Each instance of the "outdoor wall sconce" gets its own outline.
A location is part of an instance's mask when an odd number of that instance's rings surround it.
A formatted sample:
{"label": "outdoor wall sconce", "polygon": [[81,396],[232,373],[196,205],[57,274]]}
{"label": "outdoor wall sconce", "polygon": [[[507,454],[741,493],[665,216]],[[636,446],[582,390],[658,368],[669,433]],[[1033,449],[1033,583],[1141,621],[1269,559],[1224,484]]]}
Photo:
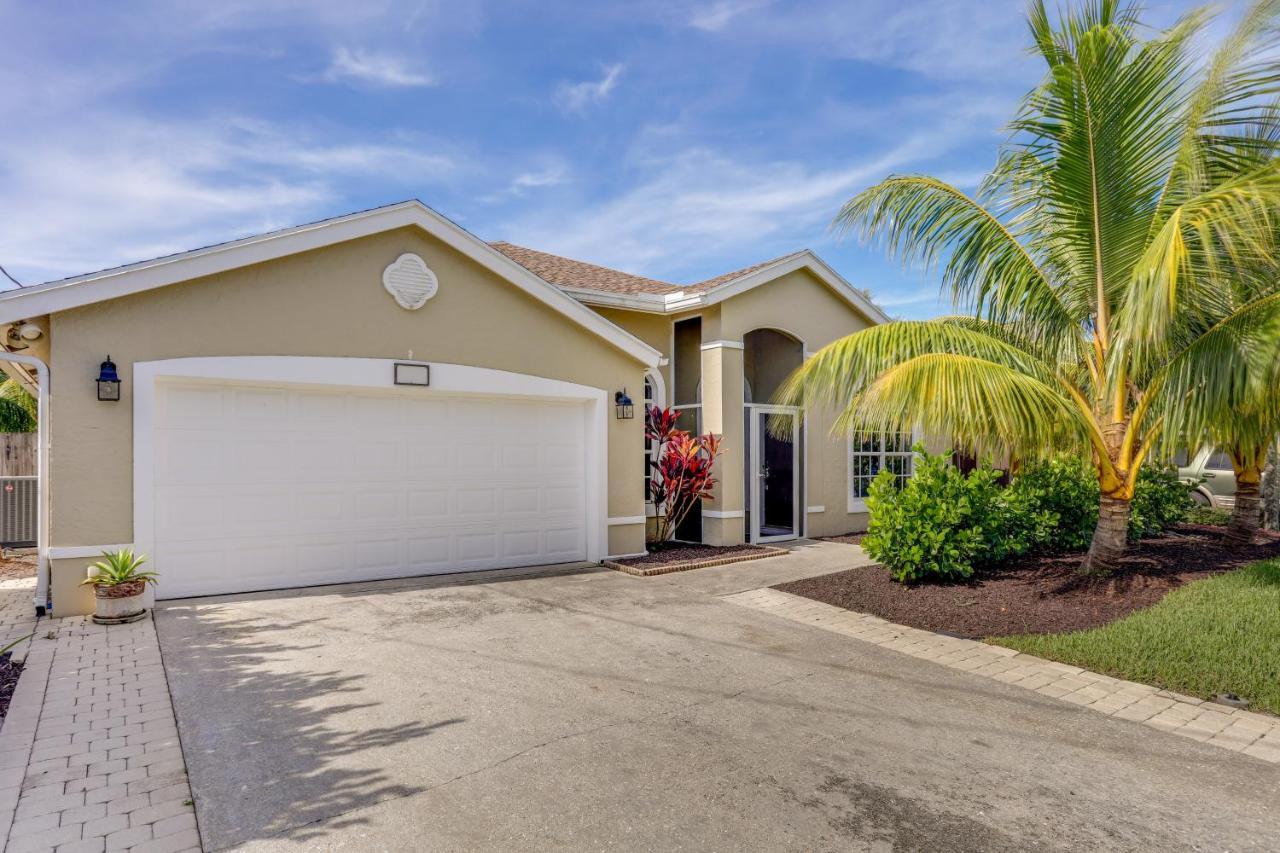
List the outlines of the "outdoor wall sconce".
{"label": "outdoor wall sconce", "polygon": [[109,401],[114,402],[120,400],[120,391],[121,381],[118,375],[116,366],[108,354],[106,361],[101,363],[99,375],[97,379],[97,400],[102,401]]}
{"label": "outdoor wall sconce", "polygon": [[627,394],[625,388],[615,393],[616,418],[622,420],[634,418],[634,405],[632,400]]}

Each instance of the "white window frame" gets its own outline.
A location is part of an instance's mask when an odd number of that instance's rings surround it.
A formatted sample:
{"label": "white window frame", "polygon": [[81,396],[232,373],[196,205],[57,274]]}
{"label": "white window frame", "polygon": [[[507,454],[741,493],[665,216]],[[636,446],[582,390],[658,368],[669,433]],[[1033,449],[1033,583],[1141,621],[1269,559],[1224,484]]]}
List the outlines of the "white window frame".
{"label": "white window frame", "polygon": [[[648,410],[650,405],[655,405],[661,408],[665,408],[665,383],[660,370],[650,368],[646,370],[644,379],[642,383],[642,400],[644,404],[644,415],[647,427]],[[660,448],[655,445],[650,448],[647,436],[643,439],[645,446],[645,457],[644,484],[642,493],[645,497],[645,513],[647,517],[654,517],[657,509],[648,497],[648,485],[650,481],[653,469],[651,463],[657,460]],[[644,397],[644,389],[647,384],[653,394],[651,398]]]}
{"label": "white window frame", "polygon": [[[853,443],[855,435],[868,431],[855,429],[848,433],[846,439],[846,492],[848,513],[867,513],[868,509],[865,498],[853,495],[853,486],[855,479],[853,461],[855,453]],[[873,457],[878,455],[880,462],[880,470],[883,470],[886,457],[911,457],[911,469],[907,479],[914,475],[916,455],[910,448],[919,440],[919,431],[914,429],[907,433],[898,430],[899,435],[905,434],[909,436],[910,442],[906,451],[885,452],[883,440],[878,454],[858,452],[859,456]]]}

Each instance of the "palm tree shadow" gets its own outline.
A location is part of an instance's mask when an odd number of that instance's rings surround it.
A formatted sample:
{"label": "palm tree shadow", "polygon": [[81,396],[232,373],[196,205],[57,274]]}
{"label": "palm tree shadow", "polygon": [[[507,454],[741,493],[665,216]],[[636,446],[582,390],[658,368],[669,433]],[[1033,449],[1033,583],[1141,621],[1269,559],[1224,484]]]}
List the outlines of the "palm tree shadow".
{"label": "palm tree shadow", "polygon": [[[320,661],[323,644],[282,643],[262,637],[262,632],[305,636],[309,620],[282,621],[278,618],[232,616],[189,607],[158,608],[156,623],[163,655],[205,849],[217,850],[254,838],[270,837],[342,814],[346,817],[294,837],[314,838],[334,828],[355,826],[365,819],[347,813],[383,801],[412,795],[424,789],[398,782],[382,767],[369,768],[346,758],[407,743],[464,720],[457,718],[429,721],[409,720],[399,724],[354,730],[337,718],[375,707],[377,702],[361,701],[363,675],[301,669],[293,662],[313,649]],[[273,767],[270,779],[248,768]],[[287,657],[291,666],[276,665]],[[334,703],[337,696],[351,698]]]}

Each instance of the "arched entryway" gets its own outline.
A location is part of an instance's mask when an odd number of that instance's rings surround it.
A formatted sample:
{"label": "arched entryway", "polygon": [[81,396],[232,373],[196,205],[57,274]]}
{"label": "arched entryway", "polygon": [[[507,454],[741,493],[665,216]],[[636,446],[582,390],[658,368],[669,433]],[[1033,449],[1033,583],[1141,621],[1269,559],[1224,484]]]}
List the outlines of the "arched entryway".
{"label": "arched entryway", "polygon": [[780,406],[773,402],[775,394],[789,375],[804,362],[804,342],[796,336],[777,328],[760,328],[743,336],[744,403],[745,433],[748,451],[745,455],[744,486],[747,538],[753,542],[781,541],[802,536],[804,519],[803,412],[795,407]]}

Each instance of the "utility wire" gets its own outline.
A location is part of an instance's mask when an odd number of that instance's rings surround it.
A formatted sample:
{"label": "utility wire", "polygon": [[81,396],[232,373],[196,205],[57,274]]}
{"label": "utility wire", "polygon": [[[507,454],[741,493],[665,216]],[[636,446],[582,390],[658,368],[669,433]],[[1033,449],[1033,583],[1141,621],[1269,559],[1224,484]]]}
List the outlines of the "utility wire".
{"label": "utility wire", "polygon": [[21,288],[24,286],[16,279],[0,264],[0,272],[9,280],[14,283],[17,287]]}

